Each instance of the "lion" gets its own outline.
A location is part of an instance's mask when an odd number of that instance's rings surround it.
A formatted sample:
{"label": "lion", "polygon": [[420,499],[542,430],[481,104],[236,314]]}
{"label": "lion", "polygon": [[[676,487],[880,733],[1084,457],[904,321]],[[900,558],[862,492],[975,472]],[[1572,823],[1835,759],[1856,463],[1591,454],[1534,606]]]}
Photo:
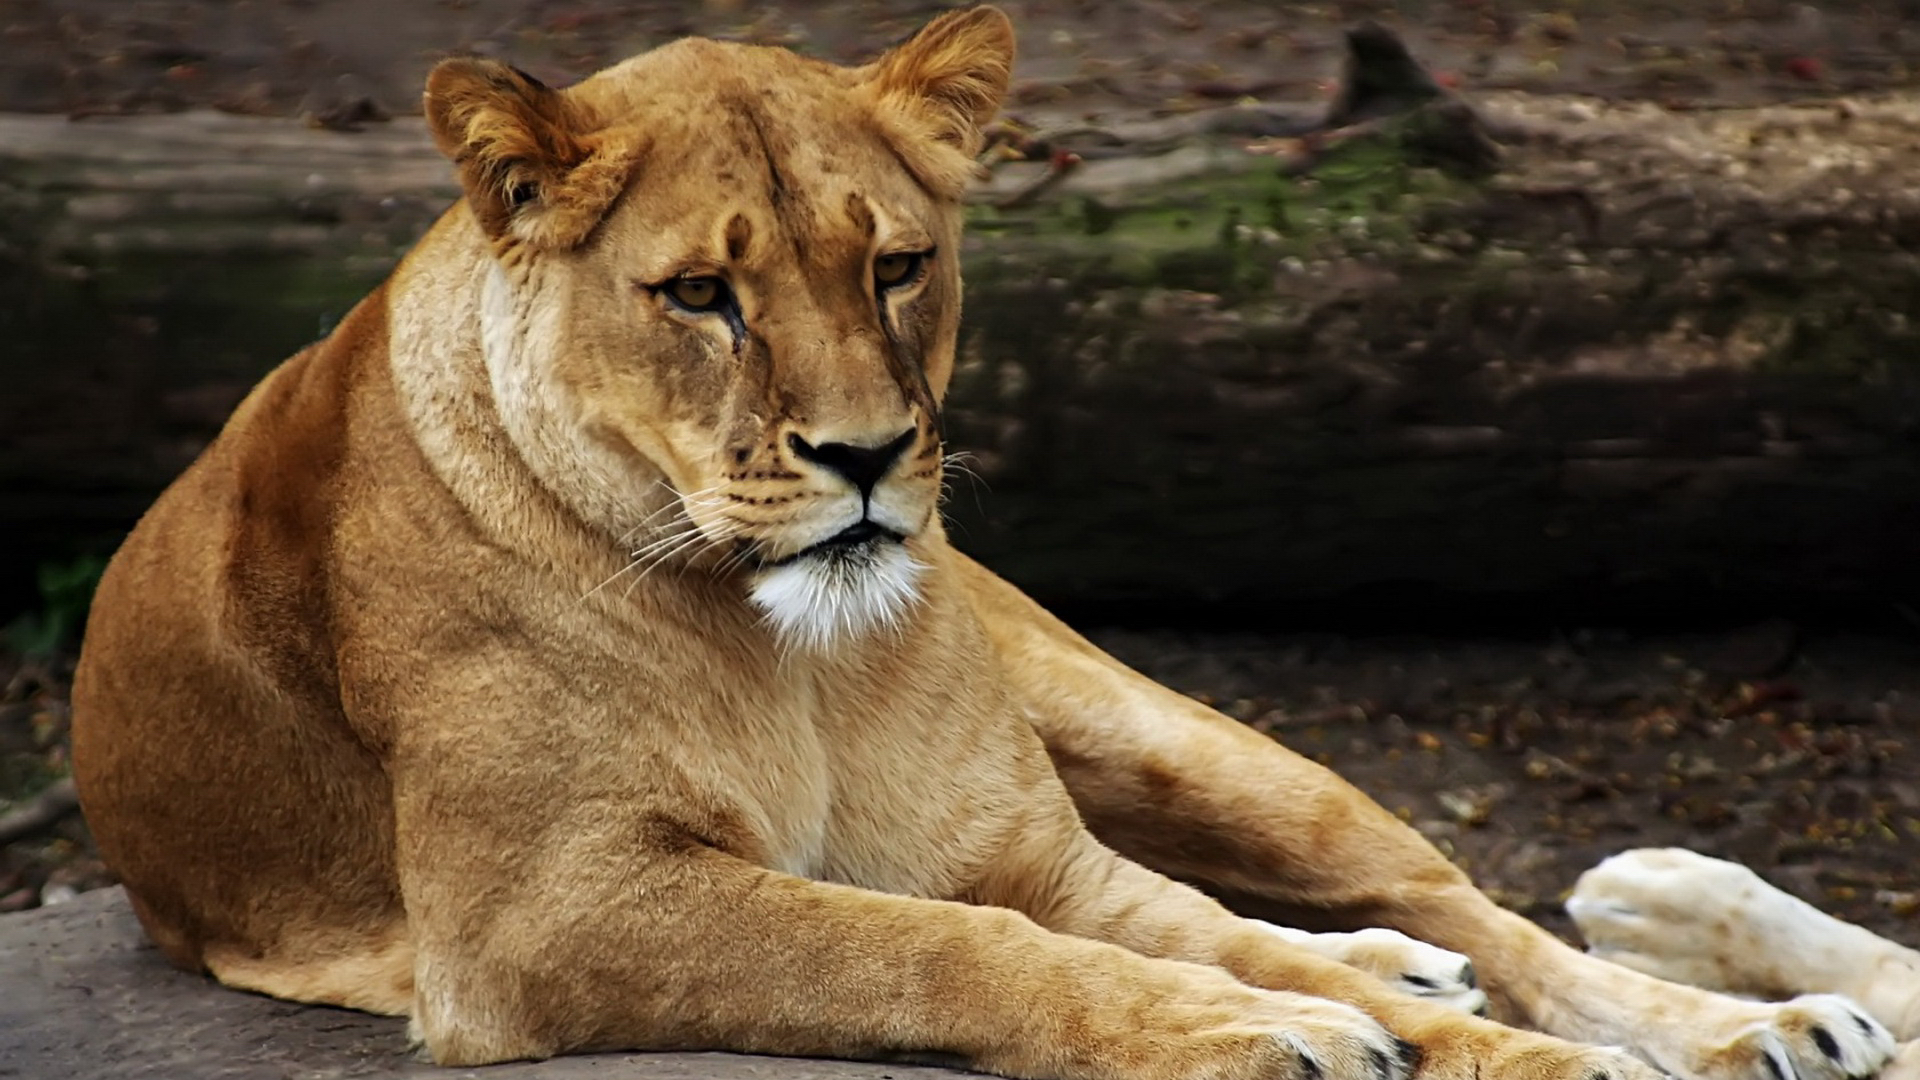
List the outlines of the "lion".
{"label": "lion", "polygon": [[[1835,1080],[1872,1073],[1889,1054],[1887,1033],[1838,997],[1755,1004],[1669,984],[1583,955],[1492,903],[1414,832],[1331,773],[1120,665],[949,544],[940,524],[941,411],[959,335],[961,198],[1010,77],[1014,35],[1004,14],[985,6],[946,14],[868,65],[844,68],[777,49],[686,39],[559,90],[487,58],[449,59],[428,77],[426,125],[458,171],[464,195],[333,332],[270,373],[136,527],[100,582],[74,687],[73,763],[85,811],[143,926],[171,962],[246,991],[401,1016],[433,1061],[457,1066],[598,1050],[687,1048],[853,1057],[937,1054],[1003,1076],[1087,1080],[1269,1077],[1302,1080],[1649,1080],[1661,1069],[1696,1080]],[[1235,916],[1196,884],[1289,911],[1307,930]]]}

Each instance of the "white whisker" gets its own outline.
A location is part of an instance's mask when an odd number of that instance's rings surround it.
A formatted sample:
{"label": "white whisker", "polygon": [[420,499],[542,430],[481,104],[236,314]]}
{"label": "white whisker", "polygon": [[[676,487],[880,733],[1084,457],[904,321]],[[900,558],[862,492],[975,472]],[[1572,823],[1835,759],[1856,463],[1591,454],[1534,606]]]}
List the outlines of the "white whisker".
{"label": "white whisker", "polygon": [[579,600],[585,601],[625,574],[646,563],[651,556],[697,532],[697,527],[689,520],[685,520],[670,531],[638,549],[630,551],[628,561],[616,572],[583,594]]}
{"label": "white whisker", "polygon": [[654,525],[657,519],[665,515],[684,513],[688,508],[710,509],[720,505],[723,501],[710,498],[719,491],[725,484],[716,484],[690,493],[679,493],[663,481],[656,480],[653,486],[666,491],[674,497],[647,514],[632,528],[617,539],[623,543],[629,540],[636,534]]}
{"label": "white whisker", "polygon": [[966,476],[976,483],[990,490],[990,485],[969,463],[978,461],[976,454],[965,451],[959,451],[943,456],[942,464],[943,488],[946,476],[949,472],[956,472]]}
{"label": "white whisker", "polygon": [[689,558],[682,560],[681,569],[675,580],[682,579],[698,557],[716,549],[720,545],[741,531],[743,526],[731,519],[723,519],[718,527],[705,535],[705,542]]}
{"label": "white whisker", "polygon": [[[727,520],[711,534],[695,528],[690,532],[676,535],[672,540],[650,556],[651,563],[628,585],[624,595],[629,596],[655,569],[683,554],[697,556],[734,535],[741,528],[737,523]],[[683,561],[682,575],[692,563],[692,557]]]}
{"label": "white whisker", "polygon": [[645,559],[689,536],[699,534],[698,525],[688,519],[683,519],[668,530],[664,530],[640,547],[629,552],[630,556],[637,559]]}
{"label": "white whisker", "polygon": [[579,599],[583,602],[596,594],[623,575],[640,565],[640,560],[633,560],[626,563],[618,570],[601,582],[585,592]]}
{"label": "white whisker", "polygon": [[723,576],[743,567],[753,558],[756,549],[750,544],[741,544],[721,560],[715,569],[716,576]]}

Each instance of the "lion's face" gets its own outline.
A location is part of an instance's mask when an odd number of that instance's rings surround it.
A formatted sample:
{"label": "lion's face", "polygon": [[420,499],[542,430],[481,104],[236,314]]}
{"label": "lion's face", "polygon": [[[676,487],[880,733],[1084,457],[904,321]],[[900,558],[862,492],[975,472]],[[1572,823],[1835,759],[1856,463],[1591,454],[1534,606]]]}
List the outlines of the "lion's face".
{"label": "lion's face", "polygon": [[872,66],[838,69],[779,51],[690,39],[640,56],[562,92],[488,61],[448,61],[430,79],[426,110],[441,145],[462,167],[470,208],[493,241],[495,263],[483,292],[482,341],[503,426],[549,488],[633,555],[636,577],[669,560],[739,577],[787,640],[822,645],[901,618],[917,598],[915,544],[936,527],[942,465],[937,410],[952,369],[959,310],[960,197],[982,127],[997,107],[1011,57],[1011,32],[997,11],[979,9],[944,18]]}

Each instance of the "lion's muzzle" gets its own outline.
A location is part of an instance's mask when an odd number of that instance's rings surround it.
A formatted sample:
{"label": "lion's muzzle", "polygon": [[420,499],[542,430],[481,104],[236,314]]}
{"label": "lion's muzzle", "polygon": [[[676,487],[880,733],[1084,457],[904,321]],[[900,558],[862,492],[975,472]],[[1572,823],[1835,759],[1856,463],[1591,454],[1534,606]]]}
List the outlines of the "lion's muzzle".
{"label": "lion's muzzle", "polygon": [[815,446],[797,433],[790,433],[787,440],[789,449],[800,459],[833,472],[854,485],[864,498],[870,498],[875,486],[888,475],[915,440],[917,428],[910,428],[879,445],[863,446],[845,442],[828,442]]}

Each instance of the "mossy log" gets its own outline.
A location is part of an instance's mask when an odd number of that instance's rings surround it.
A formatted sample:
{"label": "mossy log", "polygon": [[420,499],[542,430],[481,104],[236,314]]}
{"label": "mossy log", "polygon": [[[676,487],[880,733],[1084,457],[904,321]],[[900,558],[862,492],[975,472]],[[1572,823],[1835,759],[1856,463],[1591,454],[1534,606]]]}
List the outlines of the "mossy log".
{"label": "mossy log", "polygon": [[968,354],[953,396],[953,441],[975,450],[990,496],[954,500],[962,541],[1009,575],[1053,599],[1121,603],[1206,599],[1251,610],[1317,601],[1431,606],[1552,598],[1588,613],[1660,615],[1639,606],[1747,599],[1750,607],[1843,604],[1887,612],[1920,584],[1909,550],[1920,520],[1920,352],[1920,106],[1910,99],[1691,115],[1583,101],[1499,97],[1478,106],[1504,157],[1497,173],[1422,164],[1433,141],[1424,115],[1318,152],[1307,173],[1242,162],[1132,188],[1100,162],[1029,210],[977,213],[969,259]]}
{"label": "mossy log", "polygon": [[[1251,612],[1370,596],[1402,604],[1740,593],[1879,604],[1920,591],[1910,541],[1920,528],[1920,169],[1920,101],[1910,97],[1701,113],[1513,94],[1475,100],[1469,150],[1498,143],[1498,161],[1462,166],[1455,115],[1427,108],[1367,122],[1346,140],[1273,140],[1257,155],[1230,121],[1153,156],[1101,158],[1036,187],[1046,164],[1007,164],[979,194],[966,251],[967,329],[946,425],[953,448],[973,454],[948,503],[957,541],[1051,602],[1226,606]],[[191,115],[118,120],[0,119],[0,255],[8,361],[0,408],[0,526],[34,558],[111,540],[206,440],[253,378],[338,318],[455,192],[422,131],[406,120],[347,135],[252,119]]]}

